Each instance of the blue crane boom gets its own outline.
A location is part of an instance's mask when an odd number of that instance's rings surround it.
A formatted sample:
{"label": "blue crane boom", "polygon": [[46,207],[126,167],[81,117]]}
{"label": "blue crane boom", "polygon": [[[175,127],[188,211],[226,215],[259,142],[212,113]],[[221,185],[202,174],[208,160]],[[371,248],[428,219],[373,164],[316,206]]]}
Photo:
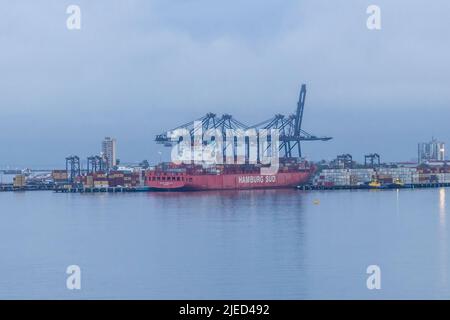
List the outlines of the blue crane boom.
{"label": "blue crane boom", "polygon": [[[297,147],[298,157],[302,156],[300,141],[327,141],[333,138],[326,136],[316,136],[307,132],[302,129],[302,123],[305,105],[306,95],[306,85],[302,84],[300,91],[296,112],[288,116],[277,114],[273,117],[256,125],[248,126],[226,114],[220,117],[213,113],[209,113],[205,116],[197,120],[202,122],[202,129],[206,130],[210,128],[218,128],[224,133],[226,128],[235,129],[278,129],[280,133],[280,151],[284,151],[283,158],[291,158],[294,154],[293,150]],[[171,140],[165,132],[156,136],[155,141],[166,146],[170,146],[180,142]],[[195,133],[194,120],[174,129],[184,128],[189,130],[192,137]]]}

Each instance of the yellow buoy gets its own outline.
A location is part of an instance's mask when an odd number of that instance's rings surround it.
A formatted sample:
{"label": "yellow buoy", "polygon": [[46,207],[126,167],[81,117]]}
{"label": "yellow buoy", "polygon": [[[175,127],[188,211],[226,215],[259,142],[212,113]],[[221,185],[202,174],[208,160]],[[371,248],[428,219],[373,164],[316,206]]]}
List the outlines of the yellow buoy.
{"label": "yellow buoy", "polygon": [[320,204],[320,200],[316,199],[312,202],[317,205]]}

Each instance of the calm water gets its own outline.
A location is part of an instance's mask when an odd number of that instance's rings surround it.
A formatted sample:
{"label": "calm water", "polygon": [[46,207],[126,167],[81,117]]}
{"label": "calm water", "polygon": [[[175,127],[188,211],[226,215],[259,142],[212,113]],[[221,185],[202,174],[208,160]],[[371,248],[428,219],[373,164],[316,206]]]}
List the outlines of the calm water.
{"label": "calm water", "polygon": [[[430,189],[426,190],[346,191],[305,192],[293,190],[189,193],[88,194],[57,194],[50,192],[0,193],[0,298],[76,298],[225,299],[395,298],[450,298],[450,240],[445,195],[450,200],[450,189]],[[73,264],[80,265],[82,273],[82,290],[66,290],[66,267]],[[366,267],[372,263],[381,267],[381,290],[367,290],[366,285]]]}

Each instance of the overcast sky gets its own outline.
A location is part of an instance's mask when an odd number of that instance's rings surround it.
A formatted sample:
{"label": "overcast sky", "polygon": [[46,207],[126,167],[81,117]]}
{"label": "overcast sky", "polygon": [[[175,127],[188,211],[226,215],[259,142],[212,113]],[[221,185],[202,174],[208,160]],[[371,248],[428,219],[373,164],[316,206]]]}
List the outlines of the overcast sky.
{"label": "overcast sky", "polygon": [[[351,153],[362,162],[364,153],[379,152],[385,161],[406,160],[416,157],[417,142],[429,140],[433,136],[450,143],[450,40],[450,1],[388,0],[301,0],[295,1],[219,0],[92,0],[78,1],[22,0],[1,2],[0,37],[0,97],[2,133],[0,137],[0,166],[10,165],[63,166],[65,155],[76,154],[83,158],[100,151],[100,141],[105,136],[117,137],[118,157],[123,161],[157,160],[160,147],[153,142],[154,135],[211,112],[229,113],[246,124],[257,123],[279,113],[287,114],[294,112],[301,83],[306,83],[308,87],[303,128],[317,135],[329,135],[335,138],[328,142],[311,142],[304,145],[305,154],[312,159],[331,159],[341,153]],[[80,5],[82,15],[81,30],[71,31],[66,28],[66,8],[71,4]],[[368,30],[366,8],[371,4],[380,5],[382,30]]]}

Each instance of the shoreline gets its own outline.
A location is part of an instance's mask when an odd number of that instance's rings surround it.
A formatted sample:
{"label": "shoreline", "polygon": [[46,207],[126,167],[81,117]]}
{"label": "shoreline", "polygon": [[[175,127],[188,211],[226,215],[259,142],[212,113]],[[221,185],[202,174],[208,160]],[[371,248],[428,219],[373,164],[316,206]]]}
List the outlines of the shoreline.
{"label": "shoreline", "polygon": [[[71,188],[60,188],[53,186],[35,186],[15,187],[11,185],[0,185],[0,192],[15,192],[48,191],[52,191],[56,193],[123,193],[146,192],[171,192],[169,191],[165,191],[155,190],[150,187],[143,186],[137,187],[109,187],[87,188],[79,188],[75,187]],[[424,183],[422,184],[406,184],[403,186],[393,186],[371,187],[364,185],[323,186],[309,185],[298,186],[294,188],[290,188],[244,189],[236,189],[237,191],[242,190],[273,190],[286,189],[306,191],[323,191],[352,190],[377,190],[410,189],[428,189],[433,188],[433,189],[450,187],[450,183]],[[181,193],[186,191],[171,191],[174,192]]]}

